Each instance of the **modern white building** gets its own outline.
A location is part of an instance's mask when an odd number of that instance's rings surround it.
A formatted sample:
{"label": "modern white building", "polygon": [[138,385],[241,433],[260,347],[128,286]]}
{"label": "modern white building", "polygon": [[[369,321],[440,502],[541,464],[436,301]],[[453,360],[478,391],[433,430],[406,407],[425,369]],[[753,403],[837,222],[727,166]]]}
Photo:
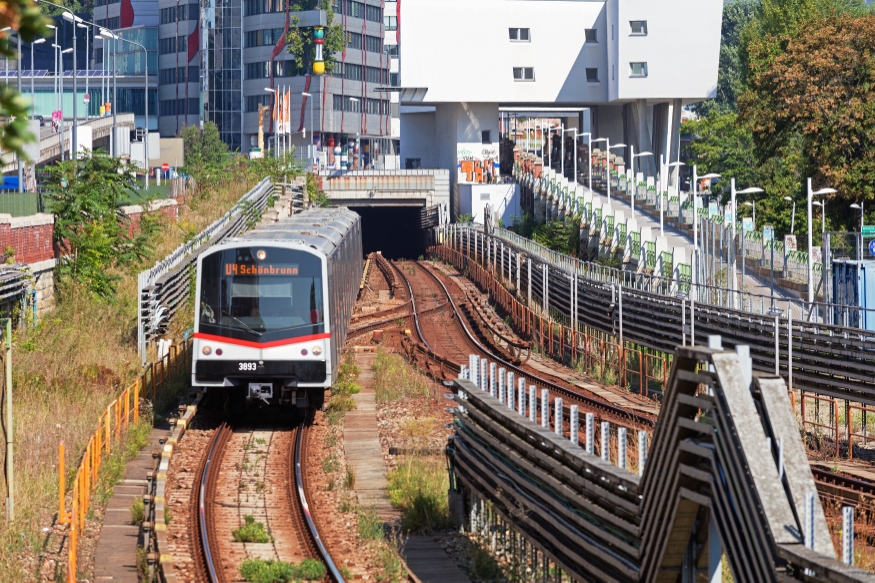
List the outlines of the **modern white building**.
{"label": "modern white building", "polygon": [[[677,160],[682,106],[714,96],[716,91],[723,1],[713,0],[403,0],[399,1],[398,26],[400,64],[401,167],[450,168],[454,194],[458,199],[459,184],[478,180],[469,172],[461,172],[463,162],[486,166],[498,163],[500,119],[510,115],[559,118],[569,127],[644,151],[652,151],[655,156],[636,159],[636,168],[655,176],[659,163]],[[611,150],[628,160],[629,151]]]}

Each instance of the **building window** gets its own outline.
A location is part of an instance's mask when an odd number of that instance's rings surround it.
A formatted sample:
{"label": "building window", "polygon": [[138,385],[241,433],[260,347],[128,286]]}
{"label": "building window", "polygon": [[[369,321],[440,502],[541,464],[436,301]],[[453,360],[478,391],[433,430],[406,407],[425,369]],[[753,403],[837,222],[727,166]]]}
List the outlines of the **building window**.
{"label": "building window", "polygon": [[599,83],[599,74],[597,68],[586,68],[586,78],[587,82],[594,83]]}
{"label": "building window", "polygon": [[421,169],[421,158],[405,158],[405,169],[411,170],[416,169]]}
{"label": "building window", "polygon": [[348,43],[347,45],[349,48],[361,50],[362,48],[362,35],[358,33],[352,32],[347,32],[348,38]]}
{"label": "building window", "polygon": [[186,52],[187,48],[187,36],[181,36],[177,37],[177,52]]}
{"label": "building window", "polygon": [[530,67],[513,67],[513,76],[515,81],[534,81],[534,68]]}
{"label": "building window", "polygon": [[260,46],[275,46],[282,36],[283,32],[283,28],[276,28],[274,29],[269,29],[250,31],[244,33],[245,45],[247,48]]}
{"label": "building window", "polygon": [[335,95],[333,97],[333,107],[334,111],[344,111],[354,113],[361,113],[360,101],[359,99],[348,96]]}
{"label": "building window", "polygon": [[613,41],[615,37],[614,32],[614,26],[612,23],[611,28],[611,40]]}
{"label": "building window", "polygon": [[252,16],[267,13],[283,12],[285,9],[285,2],[282,0],[245,0],[244,9],[244,16]]}
{"label": "building window", "polygon": [[399,48],[397,44],[393,45],[385,45],[385,49],[387,54],[391,57],[398,57],[399,55]]}
{"label": "building window", "polygon": [[389,76],[389,85],[393,87],[398,87],[400,86],[400,82],[399,73],[390,73]]}
{"label": "building window", "polygon": [[530,41],[530,28],[509,28],[509,37],[511,41],[526,42]]}
{"label": "building window", "polygon": [[630,21],[631,34],[644,36],[648,34],[647,29],[647,21],[642,20],[640,21]]}
{"label": "building window", "polygon": [[[263,79],[271,77],[271,62],[256,62],[245,64],[245,79]],[[274,61],[274,66],[273,77],[296,77],[298,72],[295,60],[284,60],[282,61]]]}
{"label": "building window", "polygon": [[491,135],[491,130],[485,130],[481,131],[481,144],[486,145],[490,145],[492,144]]}
{"label": "building window", "polygon": [[245,100],[246,106],[246,112],[257,112],[260,104],[272,109],[274,105],[273,98],[273,94],[265,94],[263,95],[246,96]]}
{"label": "building window", "polygon": [[631,76],[634,77],[647,77],[648,73],[647,66],[647,62],[630,62]]}
{"label": "building window", "polygon": [[369,52],[378,53],[382,52],[382,40],[380,37],[376,37],[368,35],[366,35],[365,40],[365,49]]}
{"label": "building window", "polygon": [[612,75],[611,76],[613,82],[615,79],[615,65],[612,65],[611,68]]}
{"label": "building window", "polygon": [[383,20],[384,22],[384,27],[385,31],[397,31],[397,16],[390,16],[386,15]]}
{"label": "building window", "polygon": [[159,39],[159,54],[162,55],[167,54],[176,53],[176,37],[170,37],[172,38]]}
{"label": "building window", "polygon": [[585,43],[598,43],[598,38],[597,29],[585,29]]}
{"label": "building window", "polygon": [[366,5],[366,20],[378,23],[382,21],[381,14],[381,8],[378,6]]}

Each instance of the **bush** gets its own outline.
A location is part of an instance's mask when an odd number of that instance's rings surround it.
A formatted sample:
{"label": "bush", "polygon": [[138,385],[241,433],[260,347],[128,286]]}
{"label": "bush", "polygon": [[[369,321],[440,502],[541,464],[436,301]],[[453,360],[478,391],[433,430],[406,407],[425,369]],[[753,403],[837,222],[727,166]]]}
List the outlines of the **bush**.
{"label": "bush", "polygon": [[263,523],[255,521],[254,516],[250,515],[244,517],[245,525],[232,531],[235,542],[262,543],[266,543],[271,542],[271,537],[266,531]]}

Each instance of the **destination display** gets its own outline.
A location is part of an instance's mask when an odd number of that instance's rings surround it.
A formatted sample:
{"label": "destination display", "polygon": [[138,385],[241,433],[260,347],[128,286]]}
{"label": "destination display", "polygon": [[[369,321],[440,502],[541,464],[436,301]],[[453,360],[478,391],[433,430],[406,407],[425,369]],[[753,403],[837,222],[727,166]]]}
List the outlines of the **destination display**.
{"label": "destination display", "polygon": [[296,276],[299,272],[299,268],[298,264],[260,264],[238,263],[226,263],[224,271],[226,276],[251,276],[255,275],[260,276]]}

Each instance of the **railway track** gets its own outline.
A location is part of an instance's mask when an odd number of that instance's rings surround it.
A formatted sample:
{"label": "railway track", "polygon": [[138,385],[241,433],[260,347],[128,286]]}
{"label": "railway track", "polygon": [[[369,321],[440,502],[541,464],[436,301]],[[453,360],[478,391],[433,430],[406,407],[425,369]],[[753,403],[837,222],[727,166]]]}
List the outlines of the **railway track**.
{"label": "railway track", "polygon": [[[466,319],[443,280],[422,262],[410,262],[396,265],[397,272],[406,282],[414,298],[414,312],[418,341],[437,358],[454,364],[457,372],[460,365],[467,364],[470,354],[476,354],[512,372],[519,378],[526,378],[528,383],[542,389],[547,388],[552,395],[562,397],[565,403],[583,406],[605,420],[610,420],[631,428],[640,429],[653,429],[656,419],[582,394],[572,389],[547,379],[530,367],[515,365],[481,342],[466,323]],[[435,309],[430,317],[419,317],[419,303],[423,298],[428,303],[436,298],[446,298],[446,307]],[[405,265],[415,265],[417,269],[405,270]]]}
{"label": "railway track", "polygon": [[[297,563],[306,558],[319,559],[327,568],[326,580],[338,583],[345,581],[326,548],[309,505],[305,466],[307,457],[309,418],[292,428],[232,428],[224,423],[216,430],[203,458],[195,485],[198,490],[192,524],[197,526],[196,549],[194,556],[195,580],[207,583],[229,583],[240,580],[239,569],[245,559],[261,559]],[[260,541],[238,542],[233,532],[242,526],[262,524],[264,533]]]}

